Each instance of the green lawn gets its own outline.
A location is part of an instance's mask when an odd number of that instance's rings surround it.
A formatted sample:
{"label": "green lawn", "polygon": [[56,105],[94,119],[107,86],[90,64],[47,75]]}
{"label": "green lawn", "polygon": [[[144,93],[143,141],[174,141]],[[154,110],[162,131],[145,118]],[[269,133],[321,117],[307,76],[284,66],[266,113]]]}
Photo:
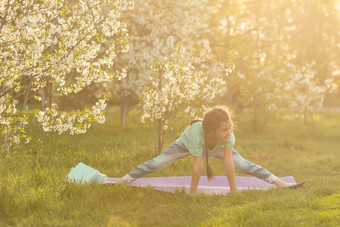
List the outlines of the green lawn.
{"label": "green lawn", "polygon": [[[256,134],[249,130],[250,122],[245,114],[238,117],[239,125],[236,133],[236,149],[243,157],[260,164],[279,176],[294,176],[297,181],[308,180],[304,187],[296,190],[243,191],[227,195],[202,195],[190,196],[182,192],[171,193],[159,192],[149,188],[136,188],[120,185],[90,185],[84,186],[65,183],[63,179],[73,166],[81,161],[110,176],[118,177],[124,175],[140,163],[154,157],[153,125],[139,123],[138,114],[133,111],[128,118],[128,125],[120,129],[117,109],[113,112],[107,112],[107,122],[103,125],[94,125],[87,134],[74,136],[64,135],[58,136],[53,133],[45,134],[38,128],[32,126],[29,130],[32,134],[33,140],[30,144],[17,147],[10,155],[0,154],[0,226],[175,226],[340,226],[340,113],[318,113],[315,117],[315,126],[311,128],[303,127],[303,120],[287,121],[272,121],[262,134]],[[158,172],[147,176],[180,176],[191,174],[191,158],[186,158]],[[168,134],[172,139],[166,145],[170,144],[180,133],[185,126],[187,119],[178,123],[177,130]],[[211,164],[216,175],[223,175],[223,164],[211,158]]]}

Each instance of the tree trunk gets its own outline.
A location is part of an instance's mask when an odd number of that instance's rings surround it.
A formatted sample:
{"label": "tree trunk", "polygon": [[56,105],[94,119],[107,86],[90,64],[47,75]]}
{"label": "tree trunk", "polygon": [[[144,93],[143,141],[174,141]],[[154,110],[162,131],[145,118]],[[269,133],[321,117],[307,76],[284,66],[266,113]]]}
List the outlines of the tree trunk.
{"label": "tree trunk", "polygon": [[10,149],[9,142],[8,134],[4,134],[4,138],[3,136],[4,140],[4,143],[3,148],[4,146],[4,150],[8,155],[10,153]]}
{"label": "tree trunk", "polygon": [[158,126],[158,120],[155,120],[155,117],[154,119],[155,133],[155,138],[154,142],[155,140],[154,147],[155,153],[158,154],[158,129],[157,124]]}
{"label": "tree trunk", "polygon": [[312,110],[310,114],[311,120],[311,126],[314,127],[314,114]]}
{"label": "tree trunk", "polygon": [[[162,152],[163,144],[162,128],[162,119],[158,119],[154,121],[156,126],[156,153],[159,154]],[[160,92],[160,97],[162,97],[162,92],[163,76],[163,72],[161,72],[160,75],[160,80],[157,88]],[[162,105],[160,102],[159,105]]]}
{"label": "tree trunk", "polygon": [[39,94],[41,97],[41,110],[45,110],[47,108],[51,106],[52,102],[52,84],[49,80],[49,78],[47,78],[46,84],[47,85],[39,90]]}
{"label": "tree trunk", "polygon": [[155,131],[155,152],[157,155],[161,153],[163,148],[164,138],[164,136],[162,134],[162,120],[160,119],[154,121]]}
{"label": "tree trunk", "polygon": [[126,116],[127,116],[129,109],[129,104],[131,97],[130,99],[130,95],[126,96],[124,96],[121,98],[120,107],[120,125],[123,126],[125,125]]}
{"label": "tree trunk", "polygon": [[161,153],[163,148],[164,138],[162,132],[162,121],[163,120],[160,119],[156,120],[155,124],[156,128],[156,140],[155,149],[157,150],[155,150],[157,154],[160,154]]}
{"label": "tree trunk", "polygon": [[304,111],[304,125],[307,126],[307,108],[305,108]]}
{"label": "tree trunk", "polygon": [[47,87],[44,87],[39,90],[39,94],[41,97],[41,110],[45,110],[47,108],[51,106],[51,94],[49,90],[51,90]]}
{"label": "tree trunk", "polygon": [[166,134],[162,132],[162,120],[160,119],[154,121],[155,131],[155,152],[157,155],[161,153],[163,148],[164,140],[164,134]]}
{"label": "tree trunk", "polygon": [[257,133],[258,131],[258,110],[256,105],[254,109],[253,124],[254,132]]}

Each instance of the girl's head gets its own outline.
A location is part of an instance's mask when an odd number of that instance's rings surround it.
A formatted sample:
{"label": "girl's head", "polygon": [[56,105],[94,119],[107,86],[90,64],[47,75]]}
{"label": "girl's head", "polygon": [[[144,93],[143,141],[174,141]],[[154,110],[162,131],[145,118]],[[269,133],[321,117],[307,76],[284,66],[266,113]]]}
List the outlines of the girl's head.
{"label": "girl's head", "polygon": [[212,178],[213,174],[209,165],[208,160],[208,152],[207,145],[208,141],[210,141],[214,144],[219,140],[221,140],[227,142],[229,139],[232,132],[232,128],[233,124],[230,112],[225,108],[220,107],[216,107],[206,113],[202,121],[202,126],[204,131],[205,137],[205,142],[206,164],[206,168],[208,179]]}
{"label": "girl's head", "polygon": [[229,111],[225,108],[219,107],[215,108],[214,108],[206,113],[203,118],[202,125],[205,135],[208,140],[221,140],[227,142],[229,139],[232,132],[232,129],[233,123],[231,119],[231,115]]}

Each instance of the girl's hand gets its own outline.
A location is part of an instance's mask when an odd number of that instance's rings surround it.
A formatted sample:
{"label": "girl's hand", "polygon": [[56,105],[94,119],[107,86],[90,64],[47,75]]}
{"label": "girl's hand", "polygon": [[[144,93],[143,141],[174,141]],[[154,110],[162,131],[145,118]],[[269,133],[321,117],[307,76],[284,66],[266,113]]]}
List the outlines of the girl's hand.
{"label": "girl's hand", "polygon": [[230,189],[230,191],[231,193],[238,192],[237,188],[233,188],[235,189]]}

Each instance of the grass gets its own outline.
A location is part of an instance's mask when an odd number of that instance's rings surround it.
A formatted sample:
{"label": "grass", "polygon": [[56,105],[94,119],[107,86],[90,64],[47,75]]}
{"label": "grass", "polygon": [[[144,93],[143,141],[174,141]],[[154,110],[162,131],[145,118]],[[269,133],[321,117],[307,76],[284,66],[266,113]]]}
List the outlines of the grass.
{"label": "grass", "polygon": [[[215,226],[340,226],[340,113],[317,113],[315,120],[315,126],[311,128],[304,127],[302,120],[290,121],[273,120],[262,134],[256,134],[249,130],[249,120],[246,114],[239,116],[239,130],[235,132],[236,138],[236,148],[243,157],[260,164],[279,176],[293,175],[297,181],[308,180],[307,184],[302,189],[292,190],[246,191],[225,195],[203,195],[189,196],[182,192],[170,193],[156,191],[150,188],[133,188],[121,185],[114,186],[102,185],[76,185],[63,182],[64,178],[71,168],[81,161],[110,176],[122,176],[139,164],[155,156],[153,127],[149,124],[144,125],[139,123],[138,114],[133,111],[128,118],[128,124],[123,129],[119,125],[118,113],[115,107],[112,112],[107,113],[107,122],[103,125],[94,125],[87,134],[74,136],[64,135],[58,136],[53,133],[44,133],[37,127],[31,125],[29,130],[34,140],[30,144],[16,147],[10,155],[1,154],[0,163],[0,226]],[[158,172],[147,176],[178,176],[191,174],[191,158],[185,158]],[[210,159],[215,175],[223,175],[222,165],[218,160]],[[187,120],[185,119],[178,123],[177,129],[170,133],[174,138],[179,135]]]}

